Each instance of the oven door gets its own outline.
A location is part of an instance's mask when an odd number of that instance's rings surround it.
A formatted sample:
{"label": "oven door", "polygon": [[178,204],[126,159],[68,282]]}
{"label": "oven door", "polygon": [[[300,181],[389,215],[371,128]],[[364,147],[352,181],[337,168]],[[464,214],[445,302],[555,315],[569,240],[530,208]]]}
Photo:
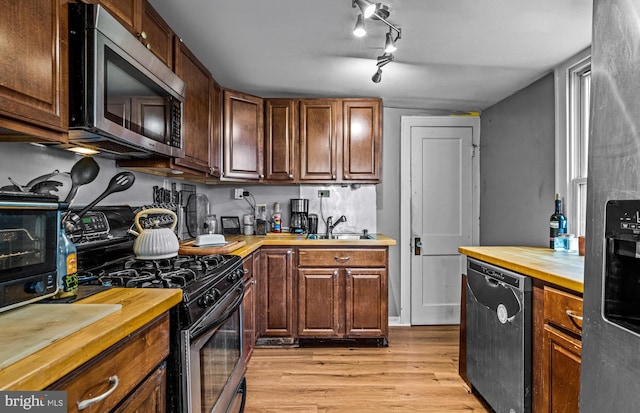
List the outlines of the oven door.
{"label": "oven door", "polygon": [[243,306],[244,285],[241,281],[232,290],[189,329],[181,332],[183,379],[183,402],[188,412],[227,413],[230,406],[234,405],[239,413],[244,409],[244,379],[245,369],[242,340]]}

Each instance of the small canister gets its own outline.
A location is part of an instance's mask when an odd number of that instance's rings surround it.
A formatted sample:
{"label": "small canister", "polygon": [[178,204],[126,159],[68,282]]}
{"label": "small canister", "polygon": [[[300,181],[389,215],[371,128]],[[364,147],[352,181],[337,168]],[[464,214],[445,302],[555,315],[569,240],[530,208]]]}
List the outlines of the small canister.
{"label": "small canister", "polygon": [[254,233],[254,227],[253,216],[248,214],[247,214],[243,216],[243,234],[246,235],[253,235]]}

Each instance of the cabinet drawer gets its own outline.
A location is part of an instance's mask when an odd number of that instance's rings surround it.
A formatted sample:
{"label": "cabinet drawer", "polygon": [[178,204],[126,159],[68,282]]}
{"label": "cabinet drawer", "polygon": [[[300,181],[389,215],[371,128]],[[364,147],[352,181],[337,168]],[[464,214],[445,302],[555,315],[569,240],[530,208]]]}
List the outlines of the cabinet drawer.
{"label": "cabinet drawer", "polygon": [[387,264],[387,250],[383,248],[382,249],[366,248],[349,248],[321,249],[301,248],[298,250],[299,266],[304,267],[308,266],[317,267],[385,267]]}
{"label": "cabinet drawer", "polygon": [[[169,355],[169,318],[167,312],[147,326],[106,351],[95,361],[91,361],[84,366],[54,384],[50,389],[67,391],[68,412],[78,412],[78,405],[82,401],[98,397],[113,389],[113,392],[102,400],[88,406],[81,412],[105,412],[111,410],[131,392],[140,383]],[[118,382],[117,386],[109,378],[117,376]]]}
{"label": "cabinet drawer", "polygon": [[544,319],[548,322],[580,335],[582,328],[583,302],[581,297],[546,286],[544,288]]}
{"label": "cabinet drawer", "polygon": [[251,254],[243,260],[244,280],[245,281],[247,281],[251,279],[254,275],[254,258],[253,254]]}

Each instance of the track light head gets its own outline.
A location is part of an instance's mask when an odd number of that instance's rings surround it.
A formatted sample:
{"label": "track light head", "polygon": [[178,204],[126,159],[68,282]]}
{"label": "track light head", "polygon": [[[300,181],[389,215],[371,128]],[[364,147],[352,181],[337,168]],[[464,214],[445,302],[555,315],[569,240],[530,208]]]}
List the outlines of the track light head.
{"label": "track light head", "polygon": [[352,5],[352,7],[356,7],[356,5],[359,7],[364,18],[368,18],[374,15],[374,14],[376,10],[376,5],[372,3],[367,0],[353,0]]}
{"label": "track light head", "polygon": [[379,83],[381,80],[382,73],[382,69],[379,67],[376,72],[372,77],[372,81],[375,83]]}
{"label": "track light head", "polygon": [[354,36],[359,37],[363,37],[366,35],[366,31],[364,21],[363,15],[359,14],[357,18],[357,21],[353,31]]}
{"label": "track light head", "polygon": [[385,53],[392,53],[396,51],[397,49],[395,42],[392,35],[391,30],[386,34],[385,49],[384,48]]}

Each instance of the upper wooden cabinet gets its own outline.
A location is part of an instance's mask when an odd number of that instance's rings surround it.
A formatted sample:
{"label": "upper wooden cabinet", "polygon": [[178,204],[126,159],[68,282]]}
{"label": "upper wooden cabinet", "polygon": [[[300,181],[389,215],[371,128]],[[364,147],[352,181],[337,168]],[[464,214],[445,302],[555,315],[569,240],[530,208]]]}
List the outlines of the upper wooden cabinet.
{"label": "upper wooden cabinet", "polygon": [[289,183],[297,180],[298,140],[298,119],[297,112],[298,104],[296,99],[265,99],[265,158],[264,162],[265,180],[275,182]]}
{"label": "upper wooden cabinet", "polygon": [[173,43],[175,35],[169,26],[153,8],[147,0],[98,0],[98,3],[102,5],[115,17],[149,49],[162,61],[171,68],[173,64]]}
{"label": "upper wooden cabinet", "polygon": [[263,121],[264,117],[264,106],[262,98],[230,90],[224,90],[224,136],[223,143],[224,149],[223,153],[224,169],[222,178],[233,180],[260,180],[264,178],[263,159],[264,137]]}
{"label": "upper wooden cabinet", "polygon": [[375,183],[380,182],[382,138],[381,99],[370,98],[365,99],[300,99],[299,121],[300,125],[300,182],[362,182]]}
{"label": "upper wooden cabinet", "polygon": [[343,99],[343,143],[342,180],[347,181],[380,181],[381,159],[382,153],[381,110],[381,101],[377,99]]}
{"label": "upper wooden cabinet", "polygon": [[185,150],[185,157],[175,159],[176,164],[207,173],[209,172],[209,154],[213,131],[211,119],[213,112],[213,78],[207,69],[186,46],[182,41],[176,40],[175,48],[176,52],[174,71],[186,83],[185,100],[183,111],[183,142]]}
{"label": "upper wooden cabinet", "polygon": [[68,116],[68,25],[67,2],[60,0],[40,0],[24,1],[0,0],[0,27],[2,27],[2,55],[0,59],[0,126],[1,140],[24,140],[18,136],[24,134],[54,141],[67,142]]}

